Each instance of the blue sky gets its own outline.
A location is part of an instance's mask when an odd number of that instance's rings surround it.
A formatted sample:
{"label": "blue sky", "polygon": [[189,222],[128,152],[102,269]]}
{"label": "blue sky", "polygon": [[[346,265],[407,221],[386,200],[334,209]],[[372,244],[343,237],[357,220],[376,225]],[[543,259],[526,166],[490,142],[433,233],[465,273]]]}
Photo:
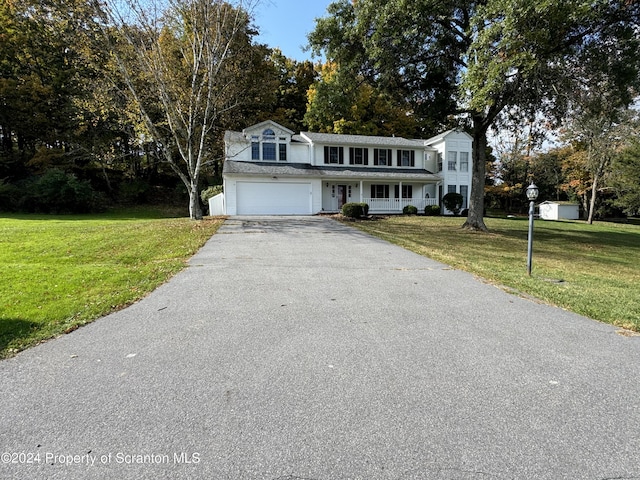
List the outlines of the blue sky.
{"label": "blue sky", "polygon": [[315,18],[326,16],[326,8],[333,0],[261,0],[254,12],[255,23],[261,33],[256,39],[259,43],[263,43],[273,48],[279,47],[285,56],[299,61],[311,59],[311,52],[302,52],[302,48],[307,42],[307,34],[315,28]]}

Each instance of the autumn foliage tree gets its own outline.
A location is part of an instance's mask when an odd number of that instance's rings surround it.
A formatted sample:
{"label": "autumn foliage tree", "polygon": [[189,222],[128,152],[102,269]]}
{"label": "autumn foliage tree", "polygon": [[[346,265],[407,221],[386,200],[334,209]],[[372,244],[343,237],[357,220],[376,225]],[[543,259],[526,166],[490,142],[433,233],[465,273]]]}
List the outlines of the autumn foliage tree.
{"label": "autumn foliage tree", "polygon": [[158,1],[127,0],[123,2],[109,1],[105,4],[95,4],[104,22],[106,36],[111,39],[111,53],[126,87],[125,92],[137,109],[141,122],[139,135],[153,142],[163,160],[168,163],[187,189],[189,196],[189,214],[192,219],[202,219],[202,214],[199,199],[199,187],[203,167],[214,160],[213,136],[225,114],[237,106],[242,93],[237,87],[246,73],[243,68],[254,31],[250,27],[249,11],[251,4],[240,2],[235,5],[219,0],[168,0],[165,4]]}
{"label": "autumn foliage tree", "polygon": [[[328,6],[329,16],[319,20],[309,39],[316,52],[323,52],[354,78],[362,76],[380,88],[409,102],[414,113],[428,125],[447,122],[453,115],[473,136],[473,166],[469,213],[464,226],[471,229],[487,230],[483,220],[487,132],[505,109],[516,106],[526,111],[537,111],[560,116],[567,106],[565,93],[576,87],[572,68],[600,49],[603,42],[626,58],[629,76],[623,82],[635,80],[638,69],[638,3],[624,0],[565,0],[552,2],[531,0],[486,0],[477,2],[453,0],[357,0],[340,0]],[[599,69],[597,61],[590,66]]]}

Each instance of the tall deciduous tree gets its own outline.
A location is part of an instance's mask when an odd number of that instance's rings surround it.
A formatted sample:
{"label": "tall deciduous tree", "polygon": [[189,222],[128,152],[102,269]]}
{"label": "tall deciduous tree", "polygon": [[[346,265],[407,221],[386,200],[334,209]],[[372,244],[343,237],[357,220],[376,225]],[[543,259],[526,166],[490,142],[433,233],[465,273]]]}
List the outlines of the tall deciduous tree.
{"label": "tall deciduous tree", "polygon": [[544,109],[558,113],[567,104],[565,92],[575,84],[572,69],[578,60],[588,58],[604,41],[628,60],[628,75],[622,83],[637,80],[638,62],[638,40],[637,36],[639,4],[625,0],[563,0],[551,2],[540,0],[486,0],[480,1],[442,0],[339,0],[328,7],[330,16],[319,20],[309,39],[316,52],[325,51],[328,58],[356,75],[362,75],[388,91],[402,96],[413,104],[415,113],[428,120],[445,122],[449,115],[455,115],[469,130],[474,139],[472,185],[468,219],[463,225],[471,229],[487,230],[483,220],[485,168],[488,129],[507,107],[517,106],[530,111]]}
{"label": "tall deciduous tree", "polygon": [[336,63],[326,62],[321,67],[321,78],[308,89],[308,104],[304,119],[309,128],[314,131],[344,134],[355,134],[388,136],[397,135],[411,138],[419,136],[419,127],[409,105],[403,101],[399,106],[390,95],[376,88],[361,77],[354,78],[341,72]]}
{"label": "tall deciduous tree", "polygon": [[[607,177],[611,172],[612,161],[629,142],[634,132],[634,125],[629,111],[609,107],[610,103],[596,107],[590,104],[585,106],[585,110],[579,110],[570,121],[569,128],[565,134],[567,139],[573,141],[581,155],[583,171],[589,175],[588,216],[587,220],[590,225],[594,219],[595,209],[598,192],[605,183]],[[596,103],[601,104],[600,98]]]}
{"label": "tall deciduous tree", "polygon": [[125,84],[127,93],[137,107],[145,132],[140,132],[154,142],[162,157],[179,177],[189,193],[189,211],[191,219],[201,219],[202,215],[199,199],[199,183],[203,167],[214,160],[213,135],[225,114],[238,105],[242,93],[237,87],[246,75],[247,48],[255,31],[251,28],[249,12],[252,6],[248,1],[240,0],[234,5],[221,0],[169,0],[165,2],[140,0],[109,1],[105,5],[96,4],[103,17],[106,33],[116,40],[112,53]]}
{"label": "tall deciduous tree", "polygon": [[640,215],[640,140],[636,138],[631,141],[629,146],[616,156],[613,163],[611,184],[617,194],[617,198],[615,204],[623,209],[629,215]]}

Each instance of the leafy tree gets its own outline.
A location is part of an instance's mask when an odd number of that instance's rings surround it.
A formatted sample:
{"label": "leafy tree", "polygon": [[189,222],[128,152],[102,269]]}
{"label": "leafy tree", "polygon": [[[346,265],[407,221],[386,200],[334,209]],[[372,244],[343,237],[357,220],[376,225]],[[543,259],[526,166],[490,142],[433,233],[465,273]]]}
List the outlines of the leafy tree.
{"label": "leafy tree", "polygon": [[[575,112],[570,120],[565,136],[573,141],[579,153],[579,160],[583,171],[588,174],[588,190],[582,189],[583,195],[588,193],[588,223],[592,224],[594,217],[597,197],[599,189],[605,184],[607,177],[611,172],[611,165],[614,157],[628,142],[633,132],[633,124],[629,109],[615,108],[614,104],[608,102],[612,99],[592,98],[593,92],[588,92],[589,101],[585,101]],[[584,179],[584,173],[579,174]]]}
{"label": "leafy tree", "polygon": [[308,89],[308,105],[304,120],[310,130],[330,133],[376,135],[386,136],[395,135],[406,136],[410,138],[418,136],[418,125],[407,104],[399,105],[387,94],[376,88],[361,77],[354,79],[343,74],[336,63],[326,62],[321,66],[321,78]]}
{"label": "leafy tree", "polygon": [[136,107],[144,129],[141,133],[154,142],[163,160],[168,163],[187,189],[189,196],[189,210],[191,219],[202,219],[202,213],[199,198],[199,184],[203,167],[215,160],[214,140],[212,136],[221,126],[222,118],[238,105],[246,72],[247,49],[255,32],[251,27],[246,5],[240,3],[235,6],[219,0],[171,0],[163,11],[161,2],[130,0],[124,2],[109,2],[101,11],[106,33],[114,40],[111,50],[126,86],[126,93]]}
{"label": "leafy tree", "polygon": [[[412,104],[414,113],[427,124],[446,124],[452,114],[466,124],[474,140],[472,184],[469,212],[465,227],[486,230],[483,217],[487,138],[487,131],[505,109],[514,106],[530,112],[539,110],[559,114],[566,106],[567,98],[564,94],[576,83],[571,69],[593,56],[604,42],[628,61],[624,76],[618,70],[611,72],[617,87],[636,81],[638,67],[638,49],[637,26],[639,6],[637,2],[598,0],[565,0],[557,2],[522,0],[487,0],[479,2],[452,0],[359,0],[355,2],[339,0],[328,7],[330,16],[319,20],[309,39],[315,52],[326,51],[327,57],[356,78],[360,75],[389,92],[400,96]],[[601,69],[597,62],[591,62],[592,68]]]}
{"label": "leafy tree", "polygon": [[628,215],[640,215],[640,142],[637,138],[632,140],[631,144],[618,155],[613,160],[611,185],[617,194],[617,198],[615,204],[619,207],[623,208]]}
{"label": "leafy tree", "polygon": [[319,75],[311,61],[298,61],[285,57],[278,48],[272,50],[268,60],[274,68],[277,80],[277,85],[274,89],[275,97],[275,103],[269,114],[269,118],[294,131],[302,131],[304,127],[303,119],[307,109],[307,92]]}

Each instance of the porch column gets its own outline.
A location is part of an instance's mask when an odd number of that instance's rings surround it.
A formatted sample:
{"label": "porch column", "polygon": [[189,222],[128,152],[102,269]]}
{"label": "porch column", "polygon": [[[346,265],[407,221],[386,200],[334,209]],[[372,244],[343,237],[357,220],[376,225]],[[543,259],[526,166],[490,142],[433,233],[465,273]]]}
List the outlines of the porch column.
{"label": "porch column", "polygon": [[399,196],[398,200],[399,210],[402,211],[404,206],[403,203],[404,201],[402,193],[402,181],[400,181],[399,183],[398,198]]}
{"label": "porch column", "polygon": [[360,180],[359,185],[359,202],[362,203],[363,201],[364,196],[363,193],[363,182],[364,181]]}

